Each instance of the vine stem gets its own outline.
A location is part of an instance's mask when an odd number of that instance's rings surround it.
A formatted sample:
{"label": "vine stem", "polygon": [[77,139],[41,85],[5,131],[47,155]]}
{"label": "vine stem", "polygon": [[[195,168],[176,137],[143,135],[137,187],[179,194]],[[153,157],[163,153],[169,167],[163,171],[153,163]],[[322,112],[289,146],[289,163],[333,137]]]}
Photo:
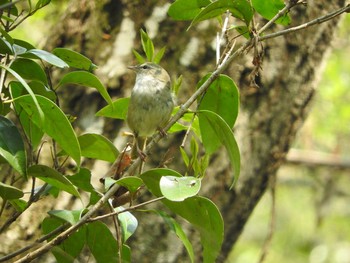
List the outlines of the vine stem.
{"label": "vine stem", "polygon": [[[115,184],[104,195],[77,223],[68,228],[49,242],[35,250],[29,253],[17,261],[17,263],[24,262],[28,262],[49,251],[53,247],[61,243],[70,235],[91,219],[93,214],[94,214],[103,206],[107,203],[109,198],[111,198],[118,189],[119,185]],[[218,66],[212,74],[180,108],[178,112],[173,116],[163,130],[168,131],[188,110],[191,105],[204,93],[213,82],[230,64],[233,60],[242,54],[252,46],[257,41],[254,39],[250,39],[234,52],[230,49],[226,60]],[[312,20],[317,22],[302,24],[300,30],[316,24],[325,22],[341,14],[350,10],[350,3],[347,6],[340,9],[327,15],[314,20]],[[152,139],[145,149],[145,154],[148,154],[153,147],[163,138],[158,132]],[[264,40],[296,31],[296,30],[287,29],[279,32],[261,37],[257,37],[259,42]],[[138,158],[129,168],[124,176],[128,176],[134,173],[140,164],[142,159]],[[273,23],[268,23],[258,31],[260,32],[264,31]],[[283,15],[280,11],[273,19],[276,20]],[[110,167],[115,167],[115,163]],[[290,3],[295,3],[295,1],[291,1]],[[289,9],[285,9],[286,13]]]}

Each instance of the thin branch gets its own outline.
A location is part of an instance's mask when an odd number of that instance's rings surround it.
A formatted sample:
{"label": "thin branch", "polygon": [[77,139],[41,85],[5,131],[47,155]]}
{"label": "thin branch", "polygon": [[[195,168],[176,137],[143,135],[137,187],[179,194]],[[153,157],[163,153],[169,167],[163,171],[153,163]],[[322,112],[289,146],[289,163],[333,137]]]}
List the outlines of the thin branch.
{"label": "thin branch", "polygon": [[273,38],[284,35],[294,32],[299,31],[312,26],[323,23],[332,19],[342,14],[342,13],[349,12],[350,10],[350,4],[347,4],[347,5],[333,12],[305,23],[298,26],[293,27],[273,33],[258,37],[259,41],[263,41],[268,39]]}

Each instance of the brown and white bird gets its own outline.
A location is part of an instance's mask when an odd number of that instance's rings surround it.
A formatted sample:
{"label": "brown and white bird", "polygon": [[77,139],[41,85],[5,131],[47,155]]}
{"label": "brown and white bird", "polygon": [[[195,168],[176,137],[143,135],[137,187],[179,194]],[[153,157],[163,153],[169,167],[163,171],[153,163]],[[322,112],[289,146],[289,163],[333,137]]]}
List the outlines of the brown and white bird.
{"label": "brown and white bird", "polygon": [[174,107],[174,98],[171,89],[171,84],[169,75],[166,70],[157,64],[149,62],[139,65],[127,67],[136,72],[136,80],[131,94],[126,122],[134,135],[134,144],[132,152],[132,158],[137,158],[139,155],[142,159],[146,158],[143,152],[147,137],[152,136],[157,130],[163,133],[163,129],[169,120]]}

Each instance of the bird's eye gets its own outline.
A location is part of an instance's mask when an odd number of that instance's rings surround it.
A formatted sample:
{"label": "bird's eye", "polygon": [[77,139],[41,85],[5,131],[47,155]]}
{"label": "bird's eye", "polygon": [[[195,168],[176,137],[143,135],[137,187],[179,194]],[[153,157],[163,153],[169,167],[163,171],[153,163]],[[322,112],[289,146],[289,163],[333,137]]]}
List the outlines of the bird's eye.
{"label": "bird's eye", "polygon": [[142,69],[148,69],[148,65],[144,65],[143,64]]}

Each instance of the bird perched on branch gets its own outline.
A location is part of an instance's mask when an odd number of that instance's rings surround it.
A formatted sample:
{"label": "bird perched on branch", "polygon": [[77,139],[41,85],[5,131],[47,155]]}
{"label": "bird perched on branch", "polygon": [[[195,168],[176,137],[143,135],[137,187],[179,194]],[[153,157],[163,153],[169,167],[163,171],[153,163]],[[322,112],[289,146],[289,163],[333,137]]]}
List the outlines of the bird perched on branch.
{"label": "bird perched on branch", "polygon": [[149,62],[139,65],[127,67],[136,72],[136,80],[132,91],[128,109],[127,119],[126,120],[129,127],[132,131],[134,135],[134,146],[131,154],[132,158],[137,158],[139,155],[142,159],[146,158],[143,152],[147,137],[152,136],[157,130],[164,133],[163,129],[167,122],[168,122],[174,107],[174,98],[171,89],[171,84],[169,75],[166,70],[157,64]]}

